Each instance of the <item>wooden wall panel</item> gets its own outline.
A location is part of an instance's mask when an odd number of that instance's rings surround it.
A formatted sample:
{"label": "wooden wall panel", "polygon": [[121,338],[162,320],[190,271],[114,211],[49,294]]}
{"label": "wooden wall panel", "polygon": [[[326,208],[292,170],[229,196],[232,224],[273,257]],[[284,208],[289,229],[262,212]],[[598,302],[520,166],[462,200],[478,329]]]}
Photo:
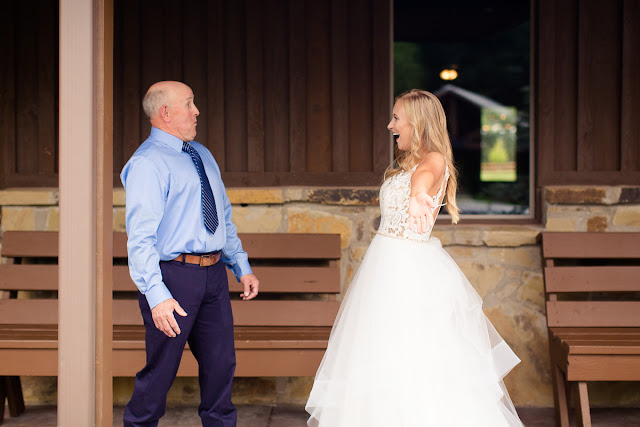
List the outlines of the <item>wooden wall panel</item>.
{"label": "wooden wall panel", "polygon": [[[388,163],[392,146],[386,126],[391,110],[391,0],[314,1],[310,0],[274,0],[267,3],[257,0],[195,0],[184,3],[166,0],[114,1],[114,185],[120,186],[119,174],[126,161],[149,134],[150,125],[140,103],[149,85],[160,80],[182,80],[194,90],[196,104],[200,111],[197,140],[212,149],[228,186],[306,185],[377,185]],[[13,66],[0,72],[3,84],[2,113],[2,160],[5,164],[0,187],[57,185],[57,2],[44,1],[36,6],[13,0],[3,3],[3,40],[12,41],[6,51]],[[20,68],[20,77],[11,73]],[[23,25],[35,21],[39,25]]]}
{"label": "wooden wall panel", "polygon": [[246,79],[247,101],[247,171],[254,173],[264,172],[265,121],[264,116],[264,60],[270,61],[268,52],[264,52],[264,42],[263,38],[264,32],[263,23],[264,13],[263,2],[259,0],[247,0],[246,13]]}
{"label": "wooden wall panel", "polygon": [[[138,65],[139,69],[136,73],[139,77],[139,93],[137,100],[139,105],[147,89],[155,82],[167,79],[163,70],[165,55],[172,54],[165,47],[166,32],[176,37],[181,31],[181,27],[172,20],[167,22],[167,26],[164,25],[165,19],[164,8],[159,6],[166,6],[165,2],[159,3],[155,0],[142,0],[134,3],[139,3],[138,22],[135,23],[140,29],[137,39],[130,39],[133,44],[138,44],[136,54],[139,59]],[[137,139],[137,146],[146,138],[150,129],[150,124],[142,108],[137,109],[140,125],[140,133]],[[115,68],[119,64],[114,64]]]}
{"label": "wooden wall panel", "polygon": [[640,27],[637,22],[640,17],[640,2],[636,0],[625,0],[623,5],[622,46],[622,65],[621,142],[622,172],[640,171],[640,45]]}
{"label": "wooden wall panel", "polygon": [[264,151],[264,157],[265,171],[271,172],[283,170],[289,170],[289,144],[284,142],[288,140],[290,121],[288,113],[289,85],[289,52],[287,48],[289,42],[288,27],[288,12],[289,8],[287,0],[272,0],[264,11],[264,38],[266,46],[277,46],[281,48],[268,50],[264,64]]}
{"label": "wooden wall panel", "polygon": [[[114,37],[114,44],[122,43],[123,48],[122,57],[123,61],[117,67],[114,56],[114,94],[118,91],[122,91],[122,104],[116,104],[114,98],[114,111],[120,110],[122,115],[122,122],[117,122],[114,115],[114,146],[123,145],[122,157],[114,158],[114,172],[119,173],[126,161],[134,152],[140,144],[142,135],[141,127],[144,122],[140,119],[144,116],[141,105],[142,93],[140,77],[141,76],[140,51],[141,40],[140,17],[141,12],[139,2],[115,2],[116,12],[120,4],[122,8],[123,29],[121,33],[115,32]],[[119,141],[115,139],[115,130],[122,126],[123,139]],[[122,83],[115,79],[121,69]],[[117,14],[113,19],[118,19]]]}
{"label": "wooden wall panel", "polygon": [[[165,73],[160,79],[177,80],[182,80],[188,83],[195,95],[194,102],[199,110],[202,126],[197,126],[198,140],[209,146],[209,132],[205,122],[208,115],[208,101],[206,97],[207,89],[207,44],[195,42],[207,33],[207,7],[206,2],[187,1],[178,4],[183,6],[182,13],[177,9],[170,11],[177,17],[176,24],[177,34],[174,35],[172,31],[168,31],[169,36],[180,41],[175,50],[168,50],[165,54],[164,69],[170,67],[175,70],[176,74]],[[178,2],[169,1],[172,5]]]}
{"label": "wooden wall panel", "polygon": [[306,121],[306,84],[307,66],[306,61],[299,60],[299,58],[306,58],[306,35],[305,14],[306,2],[289,0],[289,115],[290,119],[289,140],[289,168],[291,172],[303,172],[306,165],[306,136],[307,132]]}
{"label": "wooden wall panel", "polygon": [[604,2],[597,0],[581,0],[578,17],[579,22],[578,29],[578,106],[577,111],[578,119],[577,140],[579,149],[577,167],[578,171],[606,170],[611,171],[619,170],[620,122],[620,89],[621,76],[620,49],[621,45],[619,36],[620,0]]}
{"label": "wooden wall panel", "polygon": [[[535,30],[537,39],[534,55],[535,61],[534,69],[539,70],[534,75],[536,92],[535,96],[534,133],[538,142],[536,146],[536,157],[538,168],[538,183],[542,184],[541,177],[550,176],[554,173],[556,165],[554,148],[556,129],[555,100],[555,83],[556,55],[551,55],[547,53],[554,50],[556,39],[556,8],[551,1],[540,1],[535,4],[535,12],[537,17]],[[537,123],[544,123],[544,126],[536,126]]]}
{"label": "wooden wall panel", "polygon": [[331,111],[331,46],[330,37],[331,19],[330,2],[310,1],[306,3],[307,42],[306,53],[307,70],[306,105],[307,130],[306,139],[306,170],[312,172],[328,172],[332,171],[331,128],[332,124]]}
{"label": "wooden wall panel", "polygon": [[0,176],[0,187],[17,186],[57,186],[57,110],[58,88],[58,57],[56,53],[58,49],[58,7],[57,2],[39,1],[32,3],[4,1],[1,6],[1,17],[3,48],[3,66],[0,72],[1,95],[0,148]]}
{"label": "wooden wall panel", "polygon": [[[224,0],[210,0],[207,5],[207,37],[208,41],[207,56],[207,76],[208,82],[207,97],[208,107],[207,126],[210,137],[208,146],[217,160],[219,167],[224,171],[226,163],[224,110],[225,106],[224,65]],[[200,120],[206,117],[201,115]]]}
{"label": "wooden wall panel", "polygon": [[[56,19],[58,15],[57,3],[50,1],[46,1],[41,3],[38,9],[36,20],[38,32],[38,40],[36,52],[37,56],[37,123],[38,121],[36,143],[38,148],[37,157],[36,173],[41,174],[52,175],[56,173],[58,168],[57,145],[58,128],[57,113],[57,92],[58,82],[56,70],[58,62],[57,56],[58,48],[58,39],[50,36],[50,28],[57,30]],[[31,156],[36,157],[36,153],[30,153]]]}
{"label": "wooden wall panel", "polygon": [[[391,144],[385,126],[390,113],[391,0],[316,0],[275,0],[268,3],[251,0],[135,1],[115,0],[114,105],[114,182],[118,186],[120,169],[150,130],[140,104],[148,85],[160,79],[180,79],[193,86],[200,113],[197,139],[214,151],[228,186],[255,185],[377,185],[390,157]],[[640,48],[640,4],[634,0],[602,2],[595,0],[535,0],[534,68],[536,157],[539,186],[558,184],[637,184],[640,180],[640,58],[637,53]],[[0,67],[0,186],[57,186],[57,1],[21,2],[16,0],[0,2],[0,30],[4,44],[4,67]]]}
{"label": "wooden wall panel", "polygon": [[[392,135],[385,129],[390,119],[389,102],[393,95],[391,79],[387,76],[392,75],[392,49],[391,40],[392,34],[391,27],[392,12],[391,3],[387,0],[375,0],[373,9],[371,33],[372,45],[372,72],[373,76],[372,83],[372,163],[373,170],[385,170],[392,159],[389,147],[393,146]],[[383,181],[381,176],[379,182]]]}
{"label": "wooden wall panel", "polygon": [[537,24],[535,38],[536,118],[534,122],[537,148],[538,185],[590,184],[611,185],[637,184],[640,180],[640,102],[638,98],[640,94],[640,62],[637,53],[640,48],[640,32],[635,24],[640,20],[640,6],[634,0],[614,0],[610,2],[566,0],[537,0],[535,7]]}
{"label": "wooden wall panel", "polygon": [[349,145],[345,143],[349,138],[349,51],[346,41],[348,37],[348,12],[347,3],[342,0],[332,0],[331,9],[332,13],[331,38],[331,49],[332,57],[331,64],[332,132],[332,160],[333,170],[339,172],[345,172],[349,170]]}
{"label": "wooden wall panel", "polygon": [[246,35],[245,0],[225,2],[224,41],[225,53],[224,57],[225,107],[223,112],[225,119],[225,143],[226,147],[225,171],[234,172],[247,172],[247,117],[246,56],[245,52],[246,46]]}
{"label": "wooden wall panel", "polygon": [[15,144],[15,53],[14,44],[15,46],[14,11],[15,7],[13,2],[0,2],[0,40],[4,40],[4,56],[3,65],[0,69],[0,167],[4,172],[0,174],[0,188],[6,187],[9,176],[14,172]]}
{"label": "wooden wall panel", "polygon": [[[38,151],[38,57],[34,58],[34,54],[38,49],[39,35],[45,31],[46,27],[39,30],[29,25],[16,25],[16,56],[17,60],[16,67],[19,77],[16,81],[16,173],[30,175],[37,173],[37,157],[33,155]],[[17,22],[29,22],[33,17],[33,12],[28,2],[19,2],[16,8],[17,16]]]}
{"label": "wooden wall panel", "polygon": [[195,29],[203,31],[203,22],[206,18],[206,14],[203,13],[202,8],[206,6],[201,3],[193,2],[185,2],[184,6],[179,2],[164,0],[165,4],[163,18],[163,22],[157,34],[162,37],[165,54],[163,65],[163,78],[169,80],[177,80],[182,78],[183,72],[183,55],[187,56],[191,56],[195,44],[191,43],[184,43],[192,37],[199,38],[201,33],[194,31]]}
{"label": "wooden wall panel", "polygon": [[[123,67],[114,67],[113,74],[113,105],[121,108],[113,108],[113,140],[121,142],[118,144],[113,143],[113,155],[114,169],[113,180],[114,186],[120,186],[119,170],[115,170],[122,165],[122,161],[125,157],[124,152],[124,133],[123,129],[124,113],[122,106],[124,105],[123,83],[124,73]],[[123,7],[121,3],[114,4],[114,27],[113,34],[123,34],[124,30]],[[113,59],[114,64],[122,64],[124,60],[123,54],[125,43],[124,37],[114,37],[113,46],[114,46]]]}
{"label": "wooden wall panel", "polygon": [[578,34],[578,15],[577,0],[562,0],[557,5],[552,23],[557,34],[552,47],[555,52],[554,60],[553,81],[549,82],[554,95],[554,108],[552,113],[560,125],[555,136],[557,153],[552,159],[554,170],[576,170],[577,160],[577,104],[578,82],[573,73],[577,66],[577,54],[576,50]]}
{"label": "wooden wall panel", "polygon": [[[372,91],[373,87],[372,80],[372,41],[371,8],[367,0],[353,0],[348,3],[348,17],[358,16],[362,19],[349,20],[349,152],[349,169],[358,172],[370,170],[372,165],[372,134],[373,130],[372,115]],[[384,127],[385,123],[375,125]]]}

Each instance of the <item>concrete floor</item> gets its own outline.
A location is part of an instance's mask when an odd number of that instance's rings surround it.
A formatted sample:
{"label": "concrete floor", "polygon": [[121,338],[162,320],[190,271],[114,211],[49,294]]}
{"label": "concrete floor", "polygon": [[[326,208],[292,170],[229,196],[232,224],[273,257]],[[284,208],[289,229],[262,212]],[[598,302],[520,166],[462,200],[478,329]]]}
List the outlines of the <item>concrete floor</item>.
{"label": "concrete floor", "polygon": [[[238,427],[306,427],[307,414],[302,407],[282,407],[238,405],[239,416]],[[640,409],[610,409],[594,408],[592,412],[593,427],[640,427]],[[11,418],[6,407],[3,426],[12,427],[22,426],[27,427],[45,427],[56,426],[56,407],[39,407],[28,407],[26,412],[19,417]],[[161,419],[160,426],[180,426],[197,427],[201,425],[198,417],[196,408],[186,407],[182,408],[169,408],[165,416]],[[553,408],[522,408],[517,411],[526,427],[554,427]],[[115,407],[114,412],[114,426],[122,426],[123,407]]]}

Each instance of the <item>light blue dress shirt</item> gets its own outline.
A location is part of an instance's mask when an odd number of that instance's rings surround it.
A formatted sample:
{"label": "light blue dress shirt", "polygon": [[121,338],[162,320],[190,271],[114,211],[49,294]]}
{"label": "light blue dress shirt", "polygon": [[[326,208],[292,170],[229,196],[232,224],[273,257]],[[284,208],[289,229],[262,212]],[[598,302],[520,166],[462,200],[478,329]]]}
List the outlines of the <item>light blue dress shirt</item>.
{"label": "light blue dress shirt", "polygon": [[131,278],[139,289],[146,297],[151,308],[172,297],[163,280],[158,261],[172,260],[182,253],[206,253],[222,250],[221,259],[234,273],[237,279],[246,274],[252,273],[247,256],[237,235],[237,230],[232,220],[232,208],[227,196],[218,166],[209,150],[195,141],[189,142],[198,152],[203,162],[213,193],[220,223],[213,235],[204,226],[202,209],[200,180],[193,162],[188,153],[182,151],[183,140],[152,126],[150,135],[140,146],[125,165],[121,173],[121,178],[126,194],[126,226],[128,237],[128,259]]}

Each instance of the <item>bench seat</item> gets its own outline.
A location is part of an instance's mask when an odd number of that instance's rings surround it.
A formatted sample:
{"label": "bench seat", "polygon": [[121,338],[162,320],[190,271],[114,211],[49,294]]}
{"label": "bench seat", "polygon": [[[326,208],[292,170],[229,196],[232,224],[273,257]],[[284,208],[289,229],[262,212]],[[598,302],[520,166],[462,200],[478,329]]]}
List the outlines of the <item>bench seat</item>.
{"label": "bench seat", "polygon": [[554,354],[554,359],[564,361],[561,369],[566,373],[567,381],[640,381],[640,328],[550,328],[551,349],[560,354]]}
{"label": "bench seat", "polygon": [[[260,280],[260,294],[256,300],[242,301],[238,296],[242,290],[232,273],[228,271],[230,295],[234,319],[234,333],[237,363],[235,376],[251,377],[280,376],[311,376],[315,374],[327,346],[331,328],[341,304],[335,299],[341,290],[339,260],[341,256],[340,237],[335,234],[311,234],[265,233],[240,235],[245,249],[249,254],[254,272]],[[0,395],[7,392],[12,416],[18,415],[24,404],[10,399],[22,400],[18,376],[56,376],[58,371],[58,299],[57,232],[4,232],[1,254],[11,262],[0,267],[0,318],[0,375],[11,380],[10,390],[4,390],[5,382],[0,378]],[[113,329],[112,356],[113,376],[134,376],[145,364],[144,328],[138,302],[138,291],[129,276],[126,255],[126,235],[114,232],[113,299]],[[198,377],[198,365],[187,344],[177,376]]]}

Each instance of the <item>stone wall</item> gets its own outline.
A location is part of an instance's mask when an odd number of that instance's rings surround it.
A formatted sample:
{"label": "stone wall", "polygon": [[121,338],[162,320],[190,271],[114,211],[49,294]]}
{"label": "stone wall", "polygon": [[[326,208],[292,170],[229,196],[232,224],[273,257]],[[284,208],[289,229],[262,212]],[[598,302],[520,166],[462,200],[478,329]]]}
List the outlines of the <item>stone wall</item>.
{"label": "stone wall", "polygon": [[594,231],[599,232],[614,231],[640,231],[640,187],[574,186],[557,186],[544,188],[546,229],[550,231]]}
{"label": "stone wall", "polygon": [[[548,354],[541,255],[537,239],[542,229],[574,231],[621,231],[640,230],[640,188],[602,187],[551,187],[544,190],[543,224],[510,225],[506,222],[498,225],[459,224],[455,226],[439,220],[434,232],[483,298],[485,312],[506,341],[511,345],[522,361],[504,380],[516,406],[553,407]],[[275,188],[271,189],[229,189],[228,194],[234,208],[233,218],[240,232],[328,232],[341,234],[342,246],[341,272],[343,295],[360,263],[379,223],[378,188],[339,189],[315,188]],[[57,190],[0,190],[1,222],[3,230],[56,230],[58,226]],[[311,388],[312,377],[294,378],[237,378],[234,385],[234,399],[236,403],[303,404]],[[608,383],[589,387],[594,405],[619,406],[637,406],[640,394],[624,383]],[[30,403],[55,403],[55,378],[24,378],[26,400]],[[197,404],[199,400],[197,380],[192,378],[178,378],[169,395],[169,405]],[[125,404],[131,393],[133,382],[132,378],[115,378],[114,383],[114,403]],[[114,230],[124,231],[124,194],[122,190],[114,190]]]}

